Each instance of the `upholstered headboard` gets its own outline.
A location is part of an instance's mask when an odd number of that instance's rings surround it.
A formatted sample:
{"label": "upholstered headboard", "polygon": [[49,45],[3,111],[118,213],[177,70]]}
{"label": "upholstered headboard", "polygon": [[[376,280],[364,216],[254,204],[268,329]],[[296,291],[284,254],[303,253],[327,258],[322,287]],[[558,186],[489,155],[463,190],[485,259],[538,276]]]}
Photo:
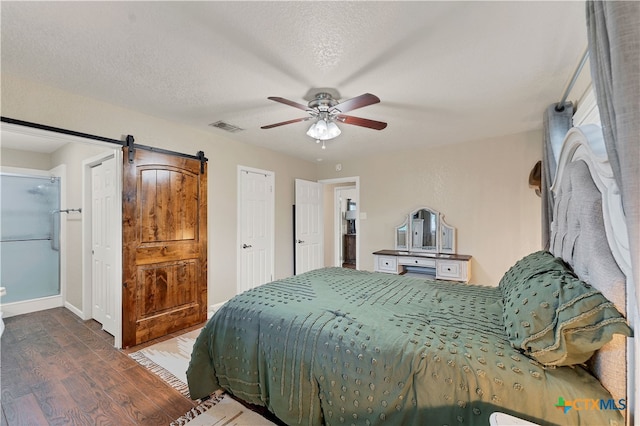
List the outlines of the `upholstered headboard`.
{"label": "upholstered headboard", "polygon": [[[631,269],[626,228],[620,195],[607,159],[600,127],[595,124],[571,129],[567,134],[559,157],[556,178],[552,188],[555,200],[550,239],[550,251],[555,255],[561,257],[572,267],[579,278],[601,291],[617,308],[621,313],[626,314],[627,277]],[[628,363],[626,337],[617,334],[614,339],[597,352],[590,361],[592,370],[616,400],[628,397],[627,379]]]}

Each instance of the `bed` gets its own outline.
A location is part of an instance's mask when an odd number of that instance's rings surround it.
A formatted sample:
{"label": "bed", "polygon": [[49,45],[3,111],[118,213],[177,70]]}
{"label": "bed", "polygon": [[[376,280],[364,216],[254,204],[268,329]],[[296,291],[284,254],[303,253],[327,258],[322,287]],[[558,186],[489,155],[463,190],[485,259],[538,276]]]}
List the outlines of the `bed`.
{"label": "bed", "polygon": [[572,130],[566,138],[554,187],[556,202],[550,249],[527,254],[508,270],[498,285],[482,286],[338,268],[324,268],[266,284],[234,297],[215,313],[196,340],[187,374],[191,398],[199,399],[221,390],[251,404],[264,406],[287,425],[354,424],[427,425],[488,424],[491,413],[501,412],[539,424],[562,424],[625,425],[626,393],[626,337],[632,334],[625,317],[625,263],[628,255],[618,216],[620,207],[606,163],[592,147],[598,133],[588,128]]}

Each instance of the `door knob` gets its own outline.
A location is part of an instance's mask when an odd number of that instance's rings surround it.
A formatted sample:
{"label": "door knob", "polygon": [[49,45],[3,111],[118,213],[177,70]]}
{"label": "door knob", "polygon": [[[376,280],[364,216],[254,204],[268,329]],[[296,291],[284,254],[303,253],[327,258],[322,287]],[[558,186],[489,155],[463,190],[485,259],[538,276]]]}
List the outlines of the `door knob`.
{"label": "door knob", "polygon": [[250,248],[253,246],[251,245],[243,244],[242,247],[243,249]]}
{"label": "door knob", "polygon": [[304,241],[299,239],[297,241],[298,244],[303,243],[304,243]]}

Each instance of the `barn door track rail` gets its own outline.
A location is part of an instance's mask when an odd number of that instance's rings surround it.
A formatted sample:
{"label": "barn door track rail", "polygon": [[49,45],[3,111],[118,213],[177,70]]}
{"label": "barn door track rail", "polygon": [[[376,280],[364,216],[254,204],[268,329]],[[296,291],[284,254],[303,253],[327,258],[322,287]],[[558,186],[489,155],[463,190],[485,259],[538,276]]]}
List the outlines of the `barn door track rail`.
{"label": "barn door track rail", "polygon": [[33,128],[92,140],[114,144],[128,148],[128,159],[129,163],[133,162],[135,149],[139,149],[151,151],[179,157],[194,159],[201,162],[200,172],[204,174],[204,168],[205,164],[208,160],[203,151],[199,151],[194,155],[149,146],[136,144],[133,135],[127,135],[124,140],[113,139],[81,132],[25,121],[2,116],[0,119],[1,122]]}

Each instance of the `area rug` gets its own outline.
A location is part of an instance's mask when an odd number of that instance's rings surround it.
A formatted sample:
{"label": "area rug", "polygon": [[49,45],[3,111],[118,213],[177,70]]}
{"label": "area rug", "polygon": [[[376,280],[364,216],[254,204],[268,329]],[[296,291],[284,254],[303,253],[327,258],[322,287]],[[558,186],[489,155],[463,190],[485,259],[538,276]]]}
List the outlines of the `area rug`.
{"label": "area rug", "polygon": [[[158,376],[164,381],[182,393],[185,397],[189,397],[186,373],[194,343],[200,332],[199,329],[155,344],[128,355],[134,360]],[[191,426],[220,426],[227,425],[250,426],[275,425],[272,422],[244,406],[227,395],[222,394],[213,396],[192,409],[181,417],[172,422],[170,426],[178,426],[187,424]]]}

